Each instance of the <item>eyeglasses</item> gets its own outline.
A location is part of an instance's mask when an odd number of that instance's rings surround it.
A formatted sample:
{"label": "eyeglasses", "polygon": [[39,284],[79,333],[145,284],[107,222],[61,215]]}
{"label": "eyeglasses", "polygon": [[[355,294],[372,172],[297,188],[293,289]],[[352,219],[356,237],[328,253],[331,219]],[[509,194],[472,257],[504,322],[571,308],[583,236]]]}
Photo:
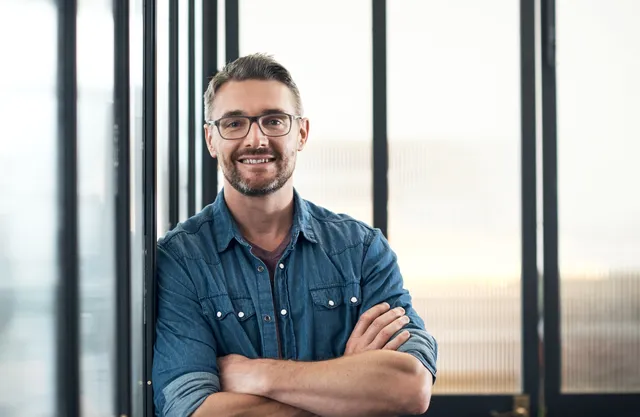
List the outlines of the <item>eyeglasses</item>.
{"label": "eyeglasses", "polygon": [[207,121],[208,124],[212,124],[216,126],[220,135],[224,139],[231,140],[244,139],[248,134],[253,122],[257,122],[258,127],[265,136],[275,137],[284,136],[290,133],[293,120],[302,119],[302,116],[293,115],[285,113],[271,113],[258,116],[233,116],[223,117],[214,121]]}

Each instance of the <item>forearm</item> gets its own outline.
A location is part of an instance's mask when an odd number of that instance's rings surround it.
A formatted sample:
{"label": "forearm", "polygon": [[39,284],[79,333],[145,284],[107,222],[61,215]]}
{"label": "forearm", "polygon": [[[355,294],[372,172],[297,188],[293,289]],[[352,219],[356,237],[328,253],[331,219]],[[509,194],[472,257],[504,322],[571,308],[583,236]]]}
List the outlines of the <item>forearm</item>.
{"label": "forearm", "polygon": [[193,413],[192,417],[281,417],[312,417],[316,415],[309,412],[263,397],[252,395],[223,392],[219,392],[208,396],[201,406]]}
{"label": "forearm", "polygon": [[377,350],[327,361],[306,363],[288,361],[256,360],[256,371],[265,383],[260,385],[264,391],[258,394],[326,417],[341,416],[386,416],[402,414],[420,414],[426,411],[430,397],[431,375],[416,359],[408,354],[390,351]]}

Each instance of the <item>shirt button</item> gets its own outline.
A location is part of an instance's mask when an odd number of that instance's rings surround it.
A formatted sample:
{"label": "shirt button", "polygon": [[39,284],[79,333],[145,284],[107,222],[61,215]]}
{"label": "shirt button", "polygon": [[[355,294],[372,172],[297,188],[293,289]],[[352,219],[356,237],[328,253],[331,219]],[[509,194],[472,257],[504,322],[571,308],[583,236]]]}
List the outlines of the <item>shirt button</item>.
{"label": "shirt button", "polygon": [[271,321],[271,317],[269,315],[265,315],[264,317],[264,321],[266,322],[270,322]]}
{"label": "shirt button", "polygon": [[216,314],[216,315],[218,318],[222,317],[222,312],[218,311]]}
{"label": "shirt button", "polygon": [[285,267],[283,263],[280,263],[279,266],[280,269],[284,269]]}
{"label": "shirt button", "polygon": [[350,299],[350,300],[352,303],[356,303],[358,300],[355,296]]}
{"label": "shirt button", "polygon": [[262,266],[258,266],[257,269],[258,272],[262,272],[264,271],[264,267]]}
{"label": "shirt button", "polygon": [[238,315],[239,318],[243,318],[245,314],[244,312],[239,312]]}
{"label": "shirt button", "polygon": [[281,315],[284,316],[287,314],[287,310],[286,309],[282,309],[281,311]]}
{"label": "shirt button", "polygon": [[334,306],[335,304],[336,303],[332,300],[329,300],[328,303],[329,306]]}

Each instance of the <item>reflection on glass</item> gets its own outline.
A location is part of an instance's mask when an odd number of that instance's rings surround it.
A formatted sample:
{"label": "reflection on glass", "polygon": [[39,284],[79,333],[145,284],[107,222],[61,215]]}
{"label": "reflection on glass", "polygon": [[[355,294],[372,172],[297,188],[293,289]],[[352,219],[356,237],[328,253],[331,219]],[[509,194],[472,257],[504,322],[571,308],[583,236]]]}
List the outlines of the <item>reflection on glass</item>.
{"label": "reflection on glass", "polygon": [[109,0],[79,3],[77,22],[78,130],[78,192],[80,279],[81,383],[82,415],[87,416],[109,417],[113,415],[114,358],[115,338],[114,329],[115,287],[114,218],[113,120],[114,68],[113,20]]}
{"label": "reflection on glass", "polygon": [[640,29],[636,21],[640,13],[640,3],[633,1],[619,1],[587,0],[578,2],[558,0],[556,17],[558,30],[557,43],[558,151],[559,247],[562,365],[561,390],[568,393],[623,392],[640,392],[640,198],[637,190],[640,177],[640,128],[637,122],[640,111],[640,58]]}
{"label": "reflection on glass", "polygon": [[[58,207],[57,190],[57,105],[56,82],[57,44],[57,12],[52,1],[39,1],[7,0],[0,2],[0,54],[4,63],[0,67],[0,114],[2,118],[2,132],[0,136],[0,400],[0,417],[53,417],[55,413],[55,314],[58,267],[57,260]],[[36,27],[38,36],[33,35]]]}
{"label": "reflection on glass", "polygon": [[143,100],[143,10],[141,1],[130,2],[130,144],[130,192],[131,214],[131,349],[132,417],[143,417],[143,373],[144,361],[143,332],[144,256],[143,247],[144,243],[143,202],[143,114],[142,110]]}
{"label": "reflection on glass", "polygon": [[415,307],[440,344],[439,367],[442,371],[434,390],[439,394],[515,393],[520,391],[521,368],[520,219],[520,99],[519,14],[518,3],[510,0],[427,2],[416,0],[395,0],[387,5],[388,124],[389,130],[389,240],[397,254],[406,285],[412,294]]}
{"label": "reflection on glass", "polygon": [[314,19],[301,19],[299,2],[291,0],[264,1],[244,0],[240,2],[240,55],[259,52],[270,53],[290,71],[300,90],[306,116],[310,118],[310,137],[305,149],[299,153],[294,180],[294,184],[303,197],[336,212],[343,212],[370,224],[372,220],[372,180],[371,153],[372,136],[371,1],[361,0],[344,2],[339,0],[306,2],[303,14]]}

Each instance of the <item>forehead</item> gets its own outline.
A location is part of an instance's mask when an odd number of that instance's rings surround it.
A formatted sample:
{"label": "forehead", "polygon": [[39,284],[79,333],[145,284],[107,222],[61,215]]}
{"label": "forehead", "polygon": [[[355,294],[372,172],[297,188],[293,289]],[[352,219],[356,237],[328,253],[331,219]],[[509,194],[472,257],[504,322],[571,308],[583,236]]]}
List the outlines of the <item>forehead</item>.
{"label": "forehead", "polygon": [[295,100],[293,94],[287,86],[279,81],[271,80],[247,80],[243,81],[229,81],[219,88],[214,97],[213,110],[214,119],[223,114],[232,111],[241,111],[248,115],[257,115],[268,109],[279,109],[291,113],[295,113]]}

